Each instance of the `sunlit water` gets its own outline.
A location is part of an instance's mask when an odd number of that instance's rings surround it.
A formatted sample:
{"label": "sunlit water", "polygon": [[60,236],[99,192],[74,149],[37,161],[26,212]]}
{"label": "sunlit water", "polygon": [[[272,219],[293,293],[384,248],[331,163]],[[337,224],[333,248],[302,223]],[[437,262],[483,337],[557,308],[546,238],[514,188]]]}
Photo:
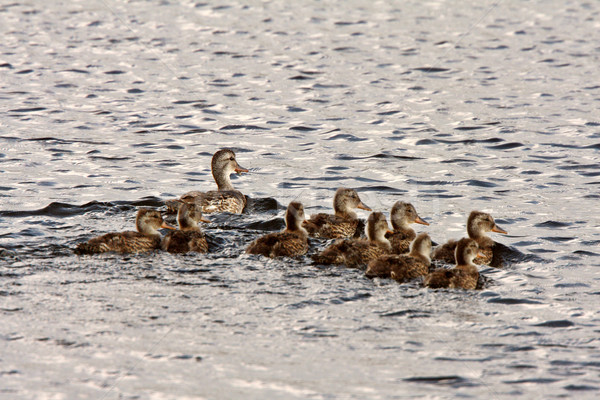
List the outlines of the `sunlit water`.
{"label": "sunlit water", "polygon": [[[600,6],[593,2],[370,2],[209,2],[8,2],[0,7],[0,313],[0,398],[168,398],[514,398],[597,397],[600,389],[599,295],[600,90],[599,49]],[[333,192],[340,186],[356,188],[366,205],[387,213],[396,200],[411,201],[430,227],[417,226],[439,243],[464,235],[467,214],[474,209],[490,212],[509,235],[492,234],[512,255],[501,269],[482,267],[485,285],[481,291],[431,291],[418,285],[366,279],[361,271],[312,265],[309,257],[289,261],[243,255],[243,248],[258,235],[282,228],[284,208],[292,199],[302,201],[310,212],[330,211]],[[138,206],[163,207],[163,201],[193,189],[213,189],[209,157],[221,147],[234,147],[240,164],[252,172],[232,180],[254,203],[244,215],[212,215],[206,228],[213,250],[209,255],[171,254],[75,256],[71,250],[77,243],[106,232],[132,229]],[[328,242],[312,241],[311,253]]]}

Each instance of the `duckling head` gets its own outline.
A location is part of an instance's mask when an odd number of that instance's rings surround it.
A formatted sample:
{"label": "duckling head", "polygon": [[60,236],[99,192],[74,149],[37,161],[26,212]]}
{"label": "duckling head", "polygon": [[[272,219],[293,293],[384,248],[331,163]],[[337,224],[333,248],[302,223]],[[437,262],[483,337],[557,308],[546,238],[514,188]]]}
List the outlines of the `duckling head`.
{"label": "duckling head", "polygon": [[393,206],[390,215],[392,225],[395,230],[407,229],[411,223],[417,223],[425,225],[429,225],[430,224],[420,218],[415,209],[413,205],[407,202],[397,201]]}
{"label": "duckling head", "polygon": [[467,226],[467,231],[470,238],[477,239],[481,237],[485,236],[486,232],[491,232],[489,231],[500,233],[507,234],[507,232],[496,225],[494,220],[490,214],[478,211],[472,211],[468,217]]}
{"label": "duckling head", "polygon": [[303,222],[305,222],[305,218],[304,207],[300,202],[293,201],[289,203],[287,208],[285,218],[286,226],[286,230],[293,231],[299,231],[307,234],[307,232],[302,226]]}
{"label": "duckling head", "polygon": [[413,242],[412,242],[410,247],[411,253],[416,252],[429,259],[431,254],[432,248],[432,243],[430,238],[428,234],[423,232],[417,235]]}
{"label": "duckling head", "polygon": [[243,172],[247,172],[249,171],[239,165],[236,159],[235,153],[229,149],[221,149],[213,155],[211,163],[211,168],[213,176],[218,186],[219,190],[234,190],[230,179],[230,175],[235,172],[239,174]]}
{"label": "duckling head", "polygon": [[199,230],[198,222],[202,222],[208,223],[211,222],[203,217],[201,209],[201,206],[195,203],[185,202],[179,207],[177,218],[180,230]]}
{"label": "duckling head", "polygon": [[336,215],[344,216],[348,216],[356,218],[356,214],[354,213],[353,209],[358,208],[368,211],[372,210],[362,202],[359,197],[357,192],[353,189],[343,188],[345,187],[341,187],[337,189],[334,197],[333,204],[334,210]]}
{"label": "duckling head", "polygon": [[370,241],[384,242],[389,244],[388,238],[385,238],[385,234],[390,231],[389,226],[386,219],[384,214],[380,212],[372,212],[367,219],[366,234]]}
{"label": "duckling head", "polygon": [[473,259],[478,255],[479,247],[476,241],[472,239],[468,238],[461,238],[457,243],[455,251],[455,257],[457,265],[473,265]]}
{"label": "duckling head", "polygon": [[159,234],[158,229],[162,228],[171,229],[176,229],[169,225],[164,221],[160,211],[144,208],[138,210],[136,218],[136,227],[138,231],[143,234],[150,235],[154,235]]}

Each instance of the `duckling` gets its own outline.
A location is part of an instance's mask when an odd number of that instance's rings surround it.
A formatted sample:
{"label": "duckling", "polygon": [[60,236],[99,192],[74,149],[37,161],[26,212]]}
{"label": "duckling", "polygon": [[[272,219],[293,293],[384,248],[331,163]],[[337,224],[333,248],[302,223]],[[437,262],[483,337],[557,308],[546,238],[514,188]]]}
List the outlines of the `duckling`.
{"label": "duckling", "polygon": [[[485,234],[490,231],[504,234],[508,233],[496,225],[494,220],[490,214],[473,210],[468,217],[467,226],[467,231],[469,238],[473,239],[479,244],[479,254],[474,261],[475,264],[486,264],[490,263],[493,257],[493,250],[495,242]],[[451,264],[455,262],[455,254],[456,240],[451,240],[443,245],[439,246],[434,250],[432,259],[443,261]]]}
{"label": "duckling", "polygon": [[370,278],[378,277],[383,278],[391,278],[396,280],[401,283],[428,274],[431,261],[430,257],[432,246],[431,239],[427,233],[420,233],[411,244],[410,249],[410,254],[402,255],[395,254],[382,256],[370,262],[366,271],[366,276]]}
{"label": "duckling", "polygon": [[304,225],[310,236],[324,238],[346,238],[354,236],[359,223],[357,215],[352,209],[358,208],[369,211],[372,210],[362,202],[354,189],[339,187],[334,195],[333,205],[335,214],[318,213],[313,215]]}
{"label": "duckling", "polygon": [[169,233],[161,240],[161,250],[173,253],[180,253],[195,252],[204,253],[208,251],[208,243],[197,222],[202,222],[209,223],[210,221],[202,217],[201,207],[194,203],[183,203],[179,208],[177,217],[179,228],[180,229]]}
{"label": "duckling", "polygon": [[201,191],[191,191],[183,195],[178,199],[168,200],[166,201],[168,212],[176,213],[183,202],[195,202],[201,205],[203,213],[228,212],[241,214],[246,205],[246,198],[241,192],[234,189],[229,176],[234,172],[239,174],[249,171],[237,164],[235,153],[229,149],[221,149],[213,155],[211,163],[211,169],[213,176],[218,188],[217,191],[199,192]]}
{"label": "duckling", "polygon": [[478,254],[479,247],[476,240],[468,238],[462,238],[456,244],[455,254],[456,262],[456,267],[452,269],[439,269],[427,275],[424,280],[424,286],[432,288],[452,288],[475,289],[479,278],[479,273],[476,266],[472,261]]}
{"label": "duckling", "polygon": [[380,256],[391,252],[391,245],[389,241],[385,236],[386,232],[389,232],[389,226],[383,213],[379,212],[373,212],[368,216],[366,231],[367,239],[341,239],[332,244],[320,253],[313,256],[313,260],[319,264],[344,264],[349,267],[363,267],[372,260]]}
{"label": "duckling", "polygon": [[108,233],[98,237],[93,238],[86,242],[78,244],[74,251],[78,254],[91,254],[108,252],[129,253],[138,253],[151,251],[160,248],[161,236],[158,230],[159,228],[176,229],[164,222],[160,211],[143,208],[138,211],[136,218],[136,224],[137,232],[131,231]]}
{"label": "duckling", "polygon": [[430,224],[420,218],[412,204],[400,201],[398,201],[393,206],[390,215],[391,222],[393,229],[393,233],[386,235],[392,246],[393,253],[397,254],[401,254],[409,252],[411,243],[416,238],[416,233],[410,226],[410,224],[415,223],[426,225]]}
{"label": "duckling", "polygon": [[246,253],[251,254],[260,254],[271,258],[283,256],[294,257],[302,255],[306,253],[308,249],[308,232],[301,226],[305,219],[304,208],[301,203],[293,201],[287,207],[285,218],[286,227],[283,231],[275,233],[271,233],[261,237],[252,242],[246,249]]}

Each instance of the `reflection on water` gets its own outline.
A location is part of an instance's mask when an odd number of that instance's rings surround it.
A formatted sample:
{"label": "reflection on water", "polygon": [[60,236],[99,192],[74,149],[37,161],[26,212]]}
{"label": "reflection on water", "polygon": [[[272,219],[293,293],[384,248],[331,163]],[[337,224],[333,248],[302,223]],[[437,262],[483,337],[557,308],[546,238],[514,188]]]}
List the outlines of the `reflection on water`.
{"label": "reflection on water", "polygon": [[[451,397],[538,397],[593,396],[599,389],[595,270],[600,265],[597,203],[600,184],[597,45],[593,34],[599,10],[595,4],[495,4],[430,2],[378,3],[355,1],[341,4],[270,2],[250,5],[206,3],[63,3],[39,5],[15,2],[0,6],[1,133],[0,140],[0,267],[3,326],[0,336],[5,343],[0,372],[8,378],[2,392],[18,398],[61,397],[207,397],[280,398]],[[284,208],[291,200],[301,201],[309,213],[330,212],[333,194],[339,186],[354,187],[369,207],[387,213],[397,200],[411,201],[431,226],[418,228],[438,243],[465,235],[466,216],[474,209],[490,212],[509,235],[491,235],[499,244],[504,268],[482,267],[483,289],[474,292],[424,290],[417,281],[401,285],[389,280],[367,279],[361,271],[312,265],[309,256],[330,242],[312,239],[309,255],[293,260],[271,260],[243,254],[243,248],[261,233],[282,229]],[[234,186],[250,198],[244,215],[214,215],[205,229],[213,252],[207,255],[171,254],[75,256],[71,250],[77,243],[107,232],[132,229],[137,207],[164,207],[163,202],[191,190],[214,190],[209,157],[221,147],[232,147],[249,174],[232,177]]]}

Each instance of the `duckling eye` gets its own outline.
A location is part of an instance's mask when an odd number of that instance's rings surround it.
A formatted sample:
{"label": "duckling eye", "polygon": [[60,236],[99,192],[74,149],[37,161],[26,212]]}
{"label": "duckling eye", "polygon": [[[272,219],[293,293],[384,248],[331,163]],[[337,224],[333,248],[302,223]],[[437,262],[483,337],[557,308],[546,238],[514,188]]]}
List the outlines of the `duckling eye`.
{"label": "duckling eye", "polygon": [[232,155],[230,158],[231,161],[234,161],[235,159]]}

